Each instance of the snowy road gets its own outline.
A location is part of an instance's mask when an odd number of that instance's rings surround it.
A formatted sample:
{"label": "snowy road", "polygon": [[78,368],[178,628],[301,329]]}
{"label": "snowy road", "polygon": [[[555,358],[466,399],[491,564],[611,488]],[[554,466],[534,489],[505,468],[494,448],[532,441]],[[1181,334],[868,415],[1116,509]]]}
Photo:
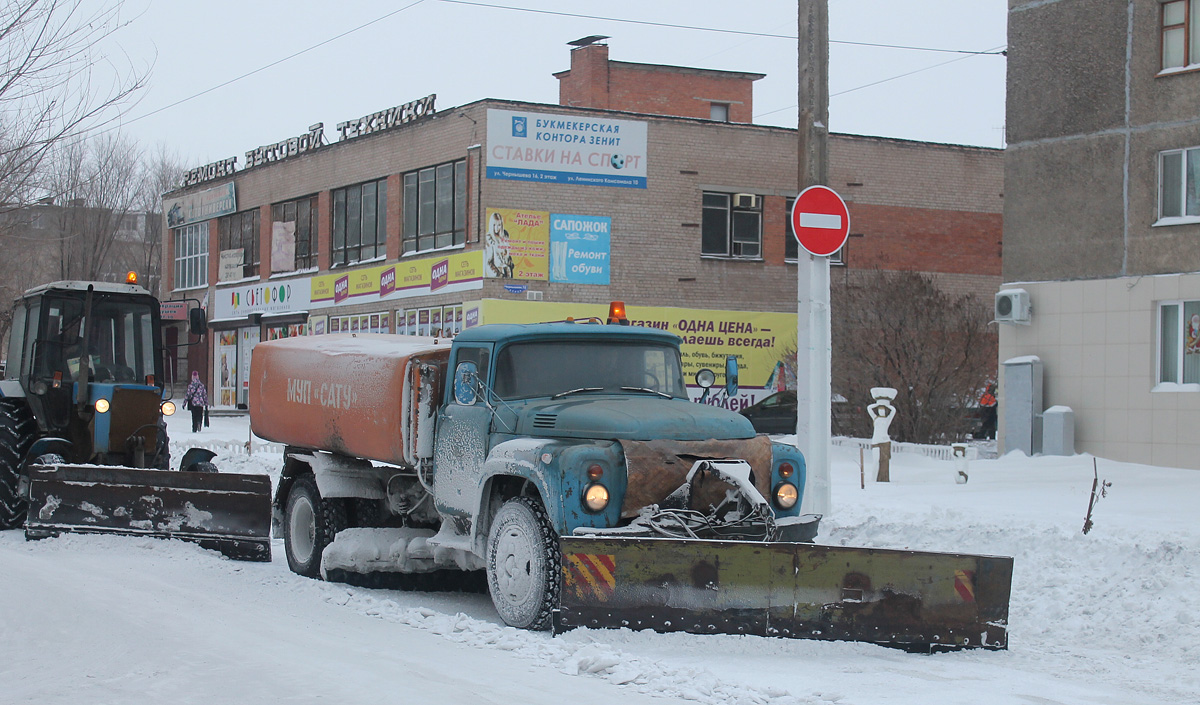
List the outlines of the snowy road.
{"label": "snowy road", "polygon": [[[1096,529],[1086,536],[1079,531],[1092,478],[1091,458],[1007,458],[972,463],[970,483],[954,485],[950,464],[899,454],[893,462],[892,483],[858,487],[857,452],[834,449],[834,516],[825,521],[821,542],[1015,555],[1009,651],[918,655],[861,644],[581,630],[554,637],[502,627],[486,596],[374,591],[307,580],[289,572],[277,541],[272,564],[237,563],[189,545],[141,539],[75,536],[26,544],[20,532],[0,532],[0,698],[5,703],[362,703],[401,702],[472,703],[836,703],[955,704],[964,702],[1074,704],[1200,703],[1200,592],[1200,532],[1193,521],[1200,473],[1099,461],[1100,473],[1115,484],[1096,509]],[[280,455],[218,458],[226,470],[277,473]],[[201,438],[246,439],[245,421],[216,418]],[[185,446],[191,437],[184,426],[172,426],[173,441]]]}

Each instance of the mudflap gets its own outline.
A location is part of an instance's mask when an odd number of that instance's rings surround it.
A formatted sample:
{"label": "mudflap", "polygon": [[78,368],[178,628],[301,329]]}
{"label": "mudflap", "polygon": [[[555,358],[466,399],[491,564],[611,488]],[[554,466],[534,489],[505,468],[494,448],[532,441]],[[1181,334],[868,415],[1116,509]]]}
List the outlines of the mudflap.
{"label": "mudflap", "polygon": [[237,560],[270,561],[271,485],[269,476],[204,472],[186,472],[89,465],[30,466],[27,487],[29,506],[26,524],[26,538],[42,538],[66,532],[131,535],[178,539],[193,542]]}
{"label": "mudflap", "polygon": [[556,633],[578,627],[646,629],[707,634],[737,634],[829,640],[862,641],[920,651],[972,648],[1006,649],[1013,559],[1005,557],[829,546],[800,543],[590,537],[561,537],[563,584],[554,623]]}

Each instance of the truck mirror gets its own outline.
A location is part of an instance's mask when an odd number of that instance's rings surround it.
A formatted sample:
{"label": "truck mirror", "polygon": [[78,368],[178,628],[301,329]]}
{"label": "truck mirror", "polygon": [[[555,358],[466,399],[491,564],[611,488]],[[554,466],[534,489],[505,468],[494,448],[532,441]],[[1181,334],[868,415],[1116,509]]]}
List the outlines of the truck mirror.
{"label": "truck mirror", "polygon": [[197,307],[189,310],[189,331],[191,335],[198,336],[204,336],[207,332],[207,326],[206,313],[204,309]]}
{"label": "truck mirror", "polygon": [[726,377],[725,390],[726,396],[731,398],[737,395],[739,388],[738,380],[739,372],[737,357],[732,355],[726,356]]}
{"label": "truck mirror", "polygon": [[478,369],[476,363],[472,361],[462,361],[455,367],[454,388],[455,403],[466,406],[474,405],[477,400],[478,378]]}

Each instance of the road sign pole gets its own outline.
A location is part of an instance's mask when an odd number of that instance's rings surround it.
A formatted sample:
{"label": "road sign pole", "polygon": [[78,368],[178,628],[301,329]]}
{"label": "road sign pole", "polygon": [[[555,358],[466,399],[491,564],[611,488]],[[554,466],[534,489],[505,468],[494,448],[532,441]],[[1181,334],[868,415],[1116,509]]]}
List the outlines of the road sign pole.
{"label": "road sign pole", "polygon": [[805,455],[807,477],[801,508],[802,513],[828,515],[831,510],[831,478],[829,452],[831,444],[831,360],[830,269],[828,257],[802,253],[798,263],[797,410],[797,446]]}

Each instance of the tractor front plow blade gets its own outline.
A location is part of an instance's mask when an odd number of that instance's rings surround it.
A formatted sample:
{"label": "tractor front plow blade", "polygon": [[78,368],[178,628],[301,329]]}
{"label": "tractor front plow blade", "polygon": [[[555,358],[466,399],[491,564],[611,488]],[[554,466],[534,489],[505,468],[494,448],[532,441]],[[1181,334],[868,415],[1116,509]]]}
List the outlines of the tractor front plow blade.
{"label": "tractor front plow blade", "polygon": [[187,472],[86,465],[33,466],[29,470],[27,497],[30,503],[26,523],[26,538],[41,538],[65,532],[115,534],[177,539],[194,542],[238,560],[270,561],[271,483],[269,476],[204,472]]}
{"label": "tractor front plow blade", "polygon": [[816,544],[578,536],[561,538],[563,577],[560,607],[554,618],[556,632],[579,627],[647,629],[705,634],[737,634],[830,640],[863,641],[917,651],[965,648],[1006,649],[1013,558],[881,549],[821,546]]}

